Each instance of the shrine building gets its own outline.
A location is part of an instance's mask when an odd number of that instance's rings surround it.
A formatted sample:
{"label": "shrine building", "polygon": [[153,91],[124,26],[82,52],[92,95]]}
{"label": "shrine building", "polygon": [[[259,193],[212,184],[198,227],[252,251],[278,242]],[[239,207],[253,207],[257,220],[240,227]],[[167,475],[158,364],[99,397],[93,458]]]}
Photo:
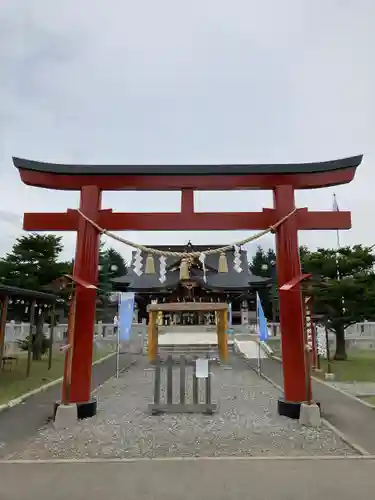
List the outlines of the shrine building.
{"label": "shrine building", "polygon": [[[236,270],[234,263],[233,252],[227,252],[224,266],[219,253],[207,255],[204,265],[197,256],[187,260],[186,266],[183,259],[171,256],[166,257],[165,275],[160,282],[160,264],[159,259],[155,258],[151,272],[144,272],[138,276],[134,268],[135,250],[132,254],[132,262],[127,275],[112,280],[117,291],[135,291],[135,299],[138,312],[138,322],[147,321],[147,306],[152,303],[171,302],[226,302],[232,305],[232,325],[245,325],[255,319],[255,309],[256,291],[260,288],[270,285],[271,279],[253,275],[250,270],[246,251],[241,249],[239,266]],[[215,319],[213,314],[184,312],[172,314],[166,313],[164,319],[164,325],[206,325],[214,324]],[[204,252],[222,247],[222,245],[208,246],[193,246],[190,242],[185,246],[153,246],[158,250],[169,252]],[[148,256],[145,252],[141,252],[141,261],[146,263]]]}

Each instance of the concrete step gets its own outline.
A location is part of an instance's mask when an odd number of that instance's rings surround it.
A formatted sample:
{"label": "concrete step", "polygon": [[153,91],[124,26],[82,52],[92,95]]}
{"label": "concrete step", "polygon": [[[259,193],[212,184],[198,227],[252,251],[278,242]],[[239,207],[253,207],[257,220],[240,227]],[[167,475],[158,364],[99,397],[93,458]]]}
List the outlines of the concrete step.
{"label": "concrete step", "polygon": [[[158,340],[159,346],[166,345],[217,345],[217,334],[214,332],[194,332],[182,334],[169,332],[159,336]],[[228,343],[232,343],[232,339],[228,339]]]}
{"label": "concrete step", "polygon": [[213,352],[218,353],[218,345],[202,344],[198,345],[167,345],[159,346],[159,352],[165,352],[182,353],[180,354],[187,353],[194,353]]}
{"label": "concrete step", "polygon": [[173,325],[171,326],[160,326],[158,329],[159,335],[162,335],[166,333],[177,334],[203,334],[209,332],[216,333],[216,325],[211,326],[201,325]]}
{"label": "concrete step", "polygon": [[167,356],[171,355],[174,359],[178,359],[182,355],[188,359],[196,357],[202,358],[206,358],[207,356],[211,359],[216,360],[220,360],[219,352],[216,345],[215,347],[209,346],[204,346],[200,345],[195,347],[185,346],[172,346],[169,348],[163,347],[159,349],[158,354],[161,359],[165,359]]}
{"label": "concrete step", "polygon": [[237,332],[235,335],[235,339],[239,341],[251,341],[256,342],[259,340],[259,336],[255,334],[252,334],[248,332],[249,333],[238,334]]}
{"label": "concrete step", "polygon": [[[170,346],[159,346],[159,352],[173,352],[188,353],[186,352],[192,353],[213,352],[218,353],[219,351],[218,346],[207,345],[191,346],[179,346],[174,345]],[[228,346],[228,350],[231,351],[233,350],[233,346]]]}

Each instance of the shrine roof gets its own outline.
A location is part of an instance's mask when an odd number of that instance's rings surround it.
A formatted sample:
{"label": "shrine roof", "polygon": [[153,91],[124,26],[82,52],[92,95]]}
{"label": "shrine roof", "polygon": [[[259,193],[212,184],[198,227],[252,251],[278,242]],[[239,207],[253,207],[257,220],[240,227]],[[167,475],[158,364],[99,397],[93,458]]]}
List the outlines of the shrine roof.
{"label": "shrine roof", "polygon": [[14,166],[19,169],[41,173],[63,175],[106,175],[113,176],[117,175],[156,176],[228,176],[258,174],[305,174],[329,172],[350,168],[357,168],[362,160],[362,155],[349,157],[330,161],[303,163],[261,164],[144,164],[110,164],[106,165],[90,164],[62,164],[36,161],[13,157]]}
{"label": "shrine roof", "polygon": [[220,245],[193,245],[190,241],[184,245],[153,245],[150,247],[160,250],[164,251],[179,252],[204,252],[210,250],[221,248],[225,245],[224,244]]}
{"label": "shrine roof", "polygon": [[59,296],[53,294],[32,290],[20,288],[14,286],[10,286],[2,284],[0,284],[0,297],[16,297],[22,299],[28,298],[33,299],[39,301],[52,302],[56,302],[59,298]]}
{"label": "shrine roof", "polygon": [[[202,287],[210,289],[241,290],[250,288],[253,286],[269,284],[270,279],[257,276],[252,274],[249,269],[246,251],[241,251],[241,266],[243,271],[239,273],[233,268],[233,252],[227,252],[228,272],[222,273],[218,272],[219,254],[208,255],[205,260],[206,268],[206,283],[203,279],[203,271],[199,269],[192,269],[191,278],[199,281]],[[122,284],[127,285],[127,289],[130,291],[144,292],[153,290],[172,289],[176,288],[180,282],[180,273],[179,269],[167,271],[166,276],[166,281],[162,284],[159,279],[159,259],[155,257],[155,273],[151,274],[142,273],[139,277],[134,271],[132,266],[128,274],[122,277],[116,278],[112,281],[118,285]],[[166,267],[172,267],[181,260],[176,257],[167,257]],[[176,247],[176,251],[184,251],[184,247]],[[143,263],[146,259],[148,254],[143,254]],[[134,261],[135,253],[133,251],[132,261],[132,265]],[[199,250],[194,246],[194,252]],[[204,251],[209,247],[202,247]],[[166,249],[173,247],[165,246]]]}

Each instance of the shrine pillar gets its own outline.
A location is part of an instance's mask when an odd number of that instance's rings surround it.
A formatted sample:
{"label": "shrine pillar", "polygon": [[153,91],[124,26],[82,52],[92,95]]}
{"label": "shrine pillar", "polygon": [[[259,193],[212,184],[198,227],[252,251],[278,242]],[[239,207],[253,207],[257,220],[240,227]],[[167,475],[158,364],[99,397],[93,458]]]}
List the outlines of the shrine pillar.
{"label": "shrine pillar", "polygon": [[[278,408],[281,415],[295,418],[299,418],[300,405],[306,398],[306,380],[304,348],[304,311],[300,285],[299,283],[291,294],[279,290],[280,308],[280,319],[282,350],[282,361],[284,381],[284,399],[279,400]],[[277,228],[276,233],[277,275],[279,288],[301,274],[296,213],[290,217]],[[295,209],[294,190],[291,185],[282,185],[274,188],[274,208],[277,213],[277,220],[283,217]]]}
{"label": "shrine pillar", "polygon": [[[71,375],[70,403],[79,403],[79,413],[85,413],[82,417],[92,416],[96,411],[96,403],[91,400],[91,382],[94,329],[96,310],[96,290],[77,286],[76,293],[76,301],[73,336]],[[98,276],[99,252],[100,235],[96,228],[80,216],[77,234],[77,243],[73,275],[91,284],[96,285]],[[88,186],[81,188],[80,203],[80,210],[93,221],[97,221],[99,211],[101,207],[101,190],[96,186]]]}

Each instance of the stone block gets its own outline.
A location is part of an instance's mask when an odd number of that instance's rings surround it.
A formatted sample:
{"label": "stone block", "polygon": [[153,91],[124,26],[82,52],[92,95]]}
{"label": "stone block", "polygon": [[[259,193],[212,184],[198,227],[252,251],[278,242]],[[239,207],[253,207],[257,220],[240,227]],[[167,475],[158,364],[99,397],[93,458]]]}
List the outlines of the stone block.
{"label": "stone block", "polygon": [[309,404],[305,403],[301,403],[300,411],[299,424],[309,427],[319,427],[321,424],[321,420],[320,409],[318,405],[314,403]]}
{"label": "stone block", "polygon": [[56,429],[60,430],[65,429],[69,429],[74,428],[76,424],[78,419],[77,408],[77,404],[69,404],[65,405],[61,404],[57,407],[54,421],[54,425]]}

